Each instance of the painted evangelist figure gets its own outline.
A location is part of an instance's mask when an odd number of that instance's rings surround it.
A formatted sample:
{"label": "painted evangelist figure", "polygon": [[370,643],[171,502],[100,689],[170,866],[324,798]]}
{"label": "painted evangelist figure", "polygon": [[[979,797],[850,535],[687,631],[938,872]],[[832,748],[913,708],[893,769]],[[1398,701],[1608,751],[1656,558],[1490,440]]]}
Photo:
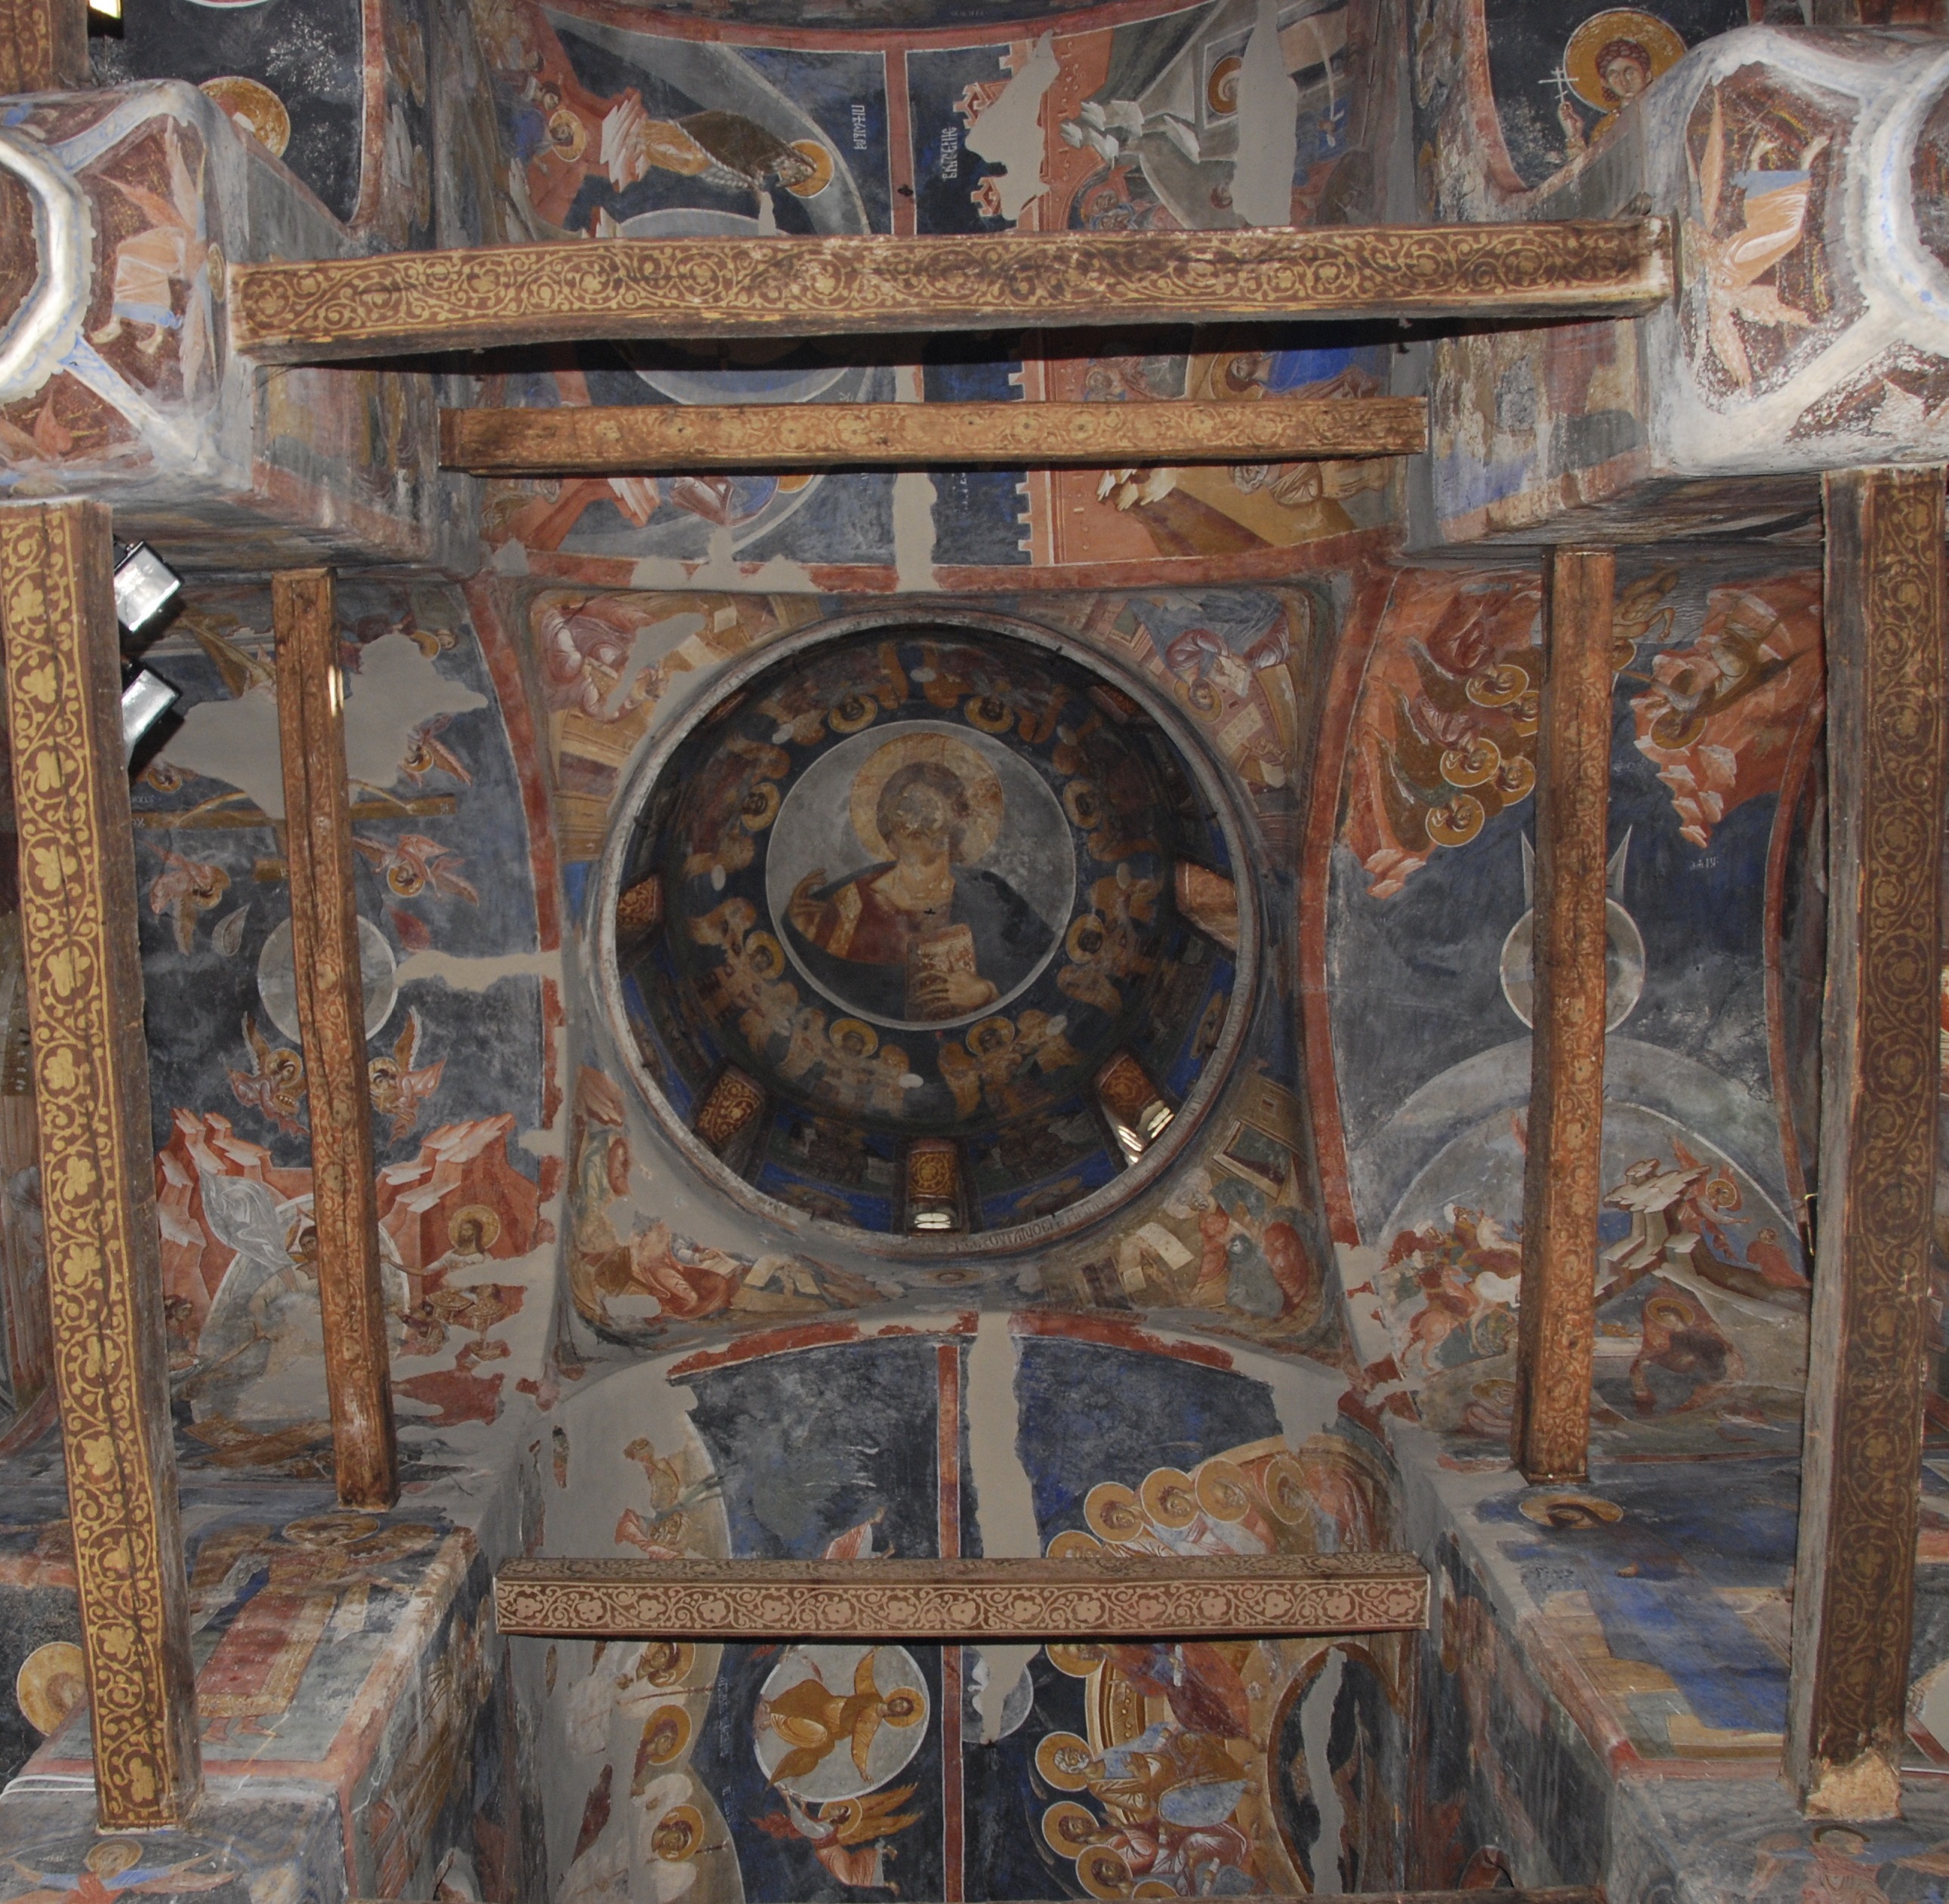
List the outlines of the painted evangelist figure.
{"label": "painted evangelist figure", "polygon": [[873,751],[853,779],[850,795],[851,824],[874,862],[835,882],[817,866],[796,882],[786,913],[795,953],[820,987],[866,1014],[884,1019],[928,1022],[956,1018],[982,1010],[1027,980],[1049,951],[1053,932],[1026,899],[1002,874],[981,866],[1006,819],[1006,800],[997,773],[974,748],[949,736],[931,733],[900,737]]}

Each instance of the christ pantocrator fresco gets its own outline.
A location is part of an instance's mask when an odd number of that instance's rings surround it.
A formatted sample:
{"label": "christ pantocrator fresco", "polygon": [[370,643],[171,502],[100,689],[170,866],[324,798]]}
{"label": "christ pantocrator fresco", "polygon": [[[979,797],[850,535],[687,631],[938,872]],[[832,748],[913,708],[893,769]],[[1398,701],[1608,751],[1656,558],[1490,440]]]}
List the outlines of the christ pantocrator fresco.
{"label": "christ pantocrator fresco", "polygon": [[970,745],[930,732],[894,739],[872,753],[853,779],[849,805],[853,829],[874,862],[835,882],[818,866],[796,882],[787,913],[796,954],[821,988],[872,1016],[929,1022],[960,1017],[986,1007],[1024,982],[1049,949],[1052,931],[1005,876],[981,865],[1007,819],[1007,801],[997,773]]}

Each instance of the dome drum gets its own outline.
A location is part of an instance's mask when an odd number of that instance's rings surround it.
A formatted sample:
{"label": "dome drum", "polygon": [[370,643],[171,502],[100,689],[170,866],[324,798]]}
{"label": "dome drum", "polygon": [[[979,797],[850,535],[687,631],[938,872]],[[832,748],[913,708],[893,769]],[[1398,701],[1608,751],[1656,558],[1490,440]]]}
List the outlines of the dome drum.
{"label": "dome drum", "polygon": [[854,617],[766,648],[673,728],[637,770],[595,902],[605,1001],[647,1104],[667,1135],[703,1174],[746,1209],[881,1253],[969,1255],[1026,1248],[1095,1221],[1151,1181],[1190,1137],[1219,1089],[1249,1016],[1257,965],[1256,922],[1239,817],[1219,776],[1152,690],[1059,637],[999,617],[962,613],[949,620]]}

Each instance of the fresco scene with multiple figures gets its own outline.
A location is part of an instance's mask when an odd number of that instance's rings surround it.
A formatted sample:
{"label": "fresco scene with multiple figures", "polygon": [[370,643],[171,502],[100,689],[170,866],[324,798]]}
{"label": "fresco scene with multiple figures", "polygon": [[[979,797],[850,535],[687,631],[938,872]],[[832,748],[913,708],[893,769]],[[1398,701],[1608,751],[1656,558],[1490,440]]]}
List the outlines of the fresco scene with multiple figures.
{"label": "fresco scene with multiple figures", "polygon": [[617,932],[624,1009],[661,1115],[682,1125],[757,1192],[858,1230],[943,1234],[1007,1229],[1080,1203],[1190,1125],[1205,1066],[1223,1062],[1250,1003],[1240,993],[1241,903],[1233,875],[1239,835],[1155,717],[1131,695],[1058,651],[1012,638],[896,624],[764,667],[704,715],[655,770],[620,872]]}
{"label": "fresco scene with multiple figures", "polygon": [[1544,1892],[1567,1904],[1931,1904],[1949,1872],[1949,0],[0,0],[0,1904],[987,1904]]}

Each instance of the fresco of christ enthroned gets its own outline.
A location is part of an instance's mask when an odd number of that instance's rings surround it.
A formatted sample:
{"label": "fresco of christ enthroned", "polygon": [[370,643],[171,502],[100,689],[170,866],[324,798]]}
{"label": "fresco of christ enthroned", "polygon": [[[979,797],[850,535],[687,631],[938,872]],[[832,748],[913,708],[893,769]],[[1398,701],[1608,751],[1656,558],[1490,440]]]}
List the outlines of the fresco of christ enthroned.
{"label": "fresco of christ enthroned", "polygon": [[948,1021],[981,1010],[1024,982],[1049,948],[1053,932],[1006,877],[978,863],[990,851],[1006,816],[1006,801],[997,774],[974,748],[948,736],[926,733],[894,739],[871,754],[853,780],[850,800],[852,828],[874,862],[835,882],[819,866],[797,882],[786,912],[794,951],[816,983],[866,1014],[898,1022]]}

